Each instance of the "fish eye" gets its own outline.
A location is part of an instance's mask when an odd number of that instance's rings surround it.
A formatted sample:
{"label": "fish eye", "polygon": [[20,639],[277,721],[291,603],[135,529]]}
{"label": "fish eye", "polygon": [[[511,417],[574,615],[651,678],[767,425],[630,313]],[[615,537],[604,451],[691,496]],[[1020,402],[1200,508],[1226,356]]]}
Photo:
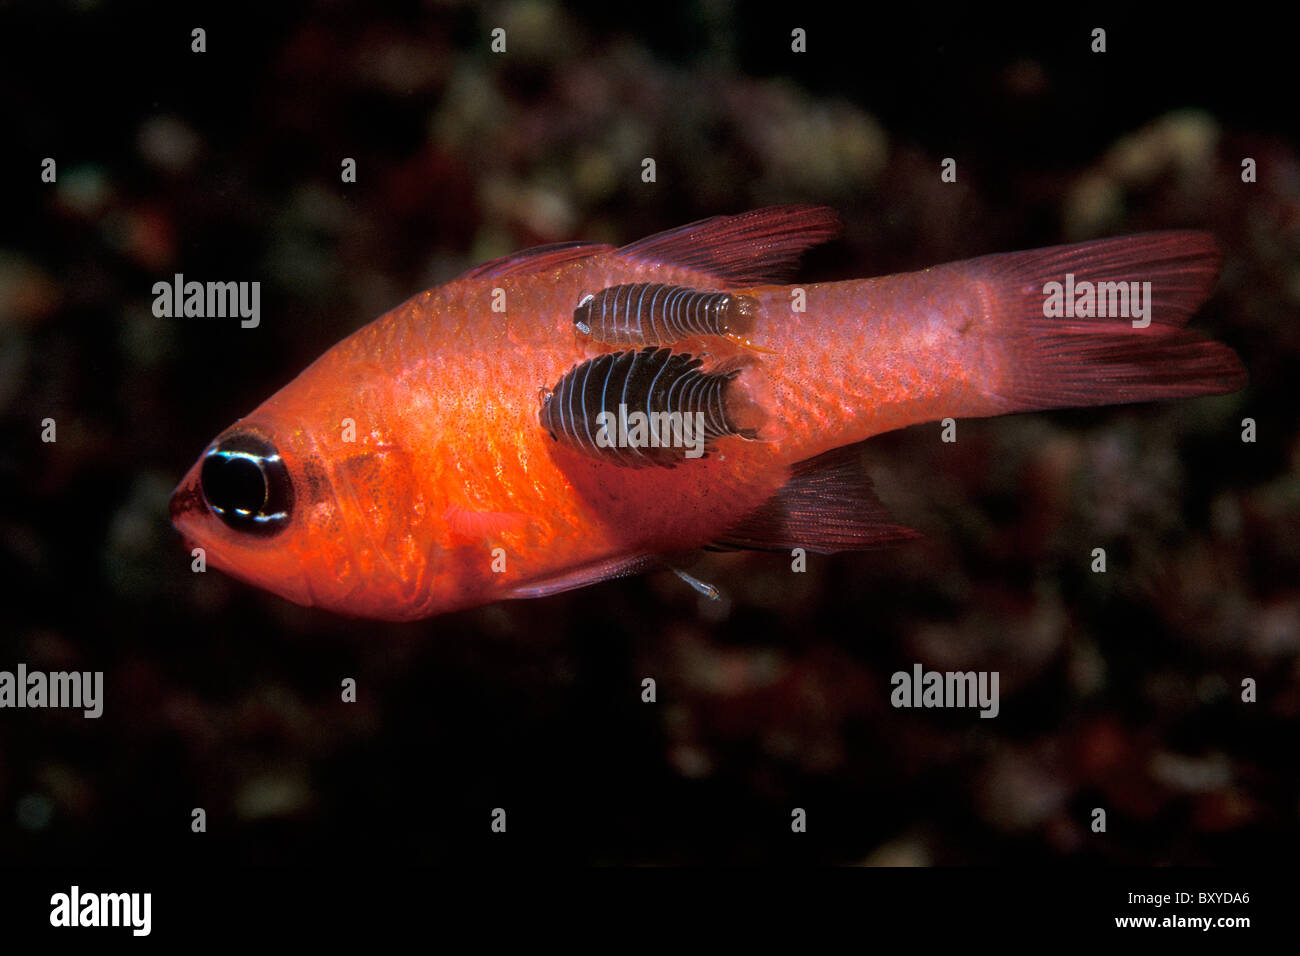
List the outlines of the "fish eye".
{"label": "fish eye", "polygon": [[259,436],[249,433],[236,433],[222,439],[205,454],[200,476],[202,494],[209,509],[235,530],[265,535],[275,534],[287,525],[291,516],[294,496],[292,481],[281,457],[273,445]]}

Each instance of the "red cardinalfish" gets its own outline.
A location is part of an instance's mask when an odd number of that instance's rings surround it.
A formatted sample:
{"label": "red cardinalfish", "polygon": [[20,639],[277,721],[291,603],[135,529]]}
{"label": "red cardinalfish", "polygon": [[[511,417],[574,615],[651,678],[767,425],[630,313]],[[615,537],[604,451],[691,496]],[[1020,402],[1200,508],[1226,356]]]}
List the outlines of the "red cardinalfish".
{"label": "red cardinalfish", "polygon": [[706,547],[832,552],[888,545],[914,535],[890,517],[856,467],[855,444],[884,431],[940,419],[1228,393],[1244,386],[1245,370],[1232,350],[1183,327],[1213,286],[1221,260],[1210,235],[1185,231],[1154,233],[982,257],[895,276],[784,286],[801,252],[837,233],[835,214],[819,207],[783,206],[701,221],[617,248],[588,242],[545,246],[493,261],[409,300],[338,343],[281,390],[216,437],[177,487],[170,504],[174,524],[218,569],[291,600],[359,617],[409,620],[504,599],[542,596],[659,565],[665,557]]}

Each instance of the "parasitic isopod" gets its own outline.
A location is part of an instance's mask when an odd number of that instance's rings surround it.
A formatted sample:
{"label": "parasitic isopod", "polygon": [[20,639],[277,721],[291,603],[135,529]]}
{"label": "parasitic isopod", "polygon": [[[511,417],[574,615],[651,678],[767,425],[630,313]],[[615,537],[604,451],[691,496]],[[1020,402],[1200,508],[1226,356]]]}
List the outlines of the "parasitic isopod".
{"label": "parasitic isopod", "polygon": [[574,323],[579,332],[590,336],[596,341],[613,345],[666,345],[692,336],[722,336],[748,345],[744,336],[752,327],[758,303],[750,297],[721,291],[708,292],[659,283],[636,283],[608,287],[584,297],[574,311]]}
{"label": "parasitic isopod", "polygon": [[753,438],[754,432],[737,424],[729,387],[741,370],[737,368],[716,372],[701,371],[702,359],[654,346],[643,349],[606,353],[579,364],[565,374],[546,397],[538,418],[552,438],[592,457],[630,467],[653,465],[672,467],[681,460],[704,457],[708,443],[727,434]]}

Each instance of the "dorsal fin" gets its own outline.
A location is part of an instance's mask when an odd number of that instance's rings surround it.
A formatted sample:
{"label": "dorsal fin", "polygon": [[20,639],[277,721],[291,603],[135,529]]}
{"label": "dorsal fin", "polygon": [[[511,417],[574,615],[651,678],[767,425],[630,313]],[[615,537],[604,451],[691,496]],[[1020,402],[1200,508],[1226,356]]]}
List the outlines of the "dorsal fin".
{"label": "dorsal fin", "polygon": [[644,238],[619,249],[617,255],[645,264],[684,267],[708,274],[727,284],[777,282],[787,279],[793,272],[800,255],[809,248],[833,238],[840,232],[839,218],[834,211],[825,207],[795,204],[762,208],[737,215],[713,217]]}
{"label": "dorsal fin", "polygon": [[874,493],[869,477],[860,468],[857,445],[847,445],[795,464],[788,482],[762,505],[728,529],[720,539],[708,547],[712,550],[787,550],[799,547],[817,553],[872,549],[919,537],[916,531],[897,523]]}
{"label": "dorsal fin", "polygon": [[576,241],[556,243],[538,246],[487,261],[462,274],[459,279],[497,278],[547,270],[572,261],[612,251],[614,247],[603,243]]}

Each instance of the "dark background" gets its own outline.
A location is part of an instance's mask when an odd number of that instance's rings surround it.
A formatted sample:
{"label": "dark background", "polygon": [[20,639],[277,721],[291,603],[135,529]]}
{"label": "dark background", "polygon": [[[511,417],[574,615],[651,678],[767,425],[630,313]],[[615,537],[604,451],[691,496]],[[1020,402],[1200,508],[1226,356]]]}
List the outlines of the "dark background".
{"label": "dark background", "polygon": [[[1085,15],[1002,19],[925,9],[906,20],[848,8],[530,2],[483,5],[335,3],[192,6],[48,2],[0,6],[0,94],[5,168],[0,243],[0,668],[104,670],[106,706],[99,721],[60,711],[0,711],[0,861],[19,864],[186,860],[281,862],[358,858],[443,861],[989,863],[994,862],[1253,863],[1296,843],[1299,811],[1300,461],[1294,381],[1300,342],[1300,172],[1291,41],[1259,16],[1135,18],[1091,6]],[[706,216],[789,200],[827,203],[845,218],[845,237],[807,256],[803,278],[865,277],[991,252],[1157,228],[1212,229],[1226,251],[1223,279],[1194,324],[1239,349],[1253,382],[1225,398],[960,422],[955,446],[927,425],[872,440],[864,458],[888,504],[926,537],[889,553],[814,558],[800,577],[780,555],[709,556],[693,568],[727,595],[711,606],[666,573],[399,626],[355,621],[296,607],[213,573],[196,575],[166,516],[167,493],[211,438],[355,327],[477,261],[535,243],[580,238],[622,242]],[[930,668],[1000,671],[1001,716],[891,709],[889,675],[918,661]],[[153,318],[151,285],[172,275],[262,282],[262,324]],[[508,809],[509,835],[489,833],[490,810]],[[1089,53],[1090,28],[1107,27],[1109,52]],[[508,54],[487,51],[494,26],[507,28]],[[338,701],[343,677],[359,680],[358,704]],[[808,810],[809,833],[790,833],[791,807]],[[1089,573],[1090,550],[1107,548],[1109,572]],[[1107,808],[1109,832],[1088,831],[1091,808]],[[958,183],[939,182],[940,159],[957,158]],[[358,183],[338,181],[343,156],[357,158]],[[790,52],[792,27],[808,29],[808,54]],[[43,157],[57,158],[58,184],[39,182]],[[208,53],[190,53],[191,27],[206,28]],[[1259,681],[1259,702],[1239,702],[1242,678]],[[191,808],[207,809],[208,833],[190,833]],[[42,418],[58,420],[58,443],[40,443]],[[641,157],[657,158],[658,182],[640,181]],[[1257,159],[1259,182],[1240,182],[1244,156]],[[645,676],[658,681],[658,703],[640,703]],[[1245,416],[1258,421],[1258,443],[1239,440]]]}

